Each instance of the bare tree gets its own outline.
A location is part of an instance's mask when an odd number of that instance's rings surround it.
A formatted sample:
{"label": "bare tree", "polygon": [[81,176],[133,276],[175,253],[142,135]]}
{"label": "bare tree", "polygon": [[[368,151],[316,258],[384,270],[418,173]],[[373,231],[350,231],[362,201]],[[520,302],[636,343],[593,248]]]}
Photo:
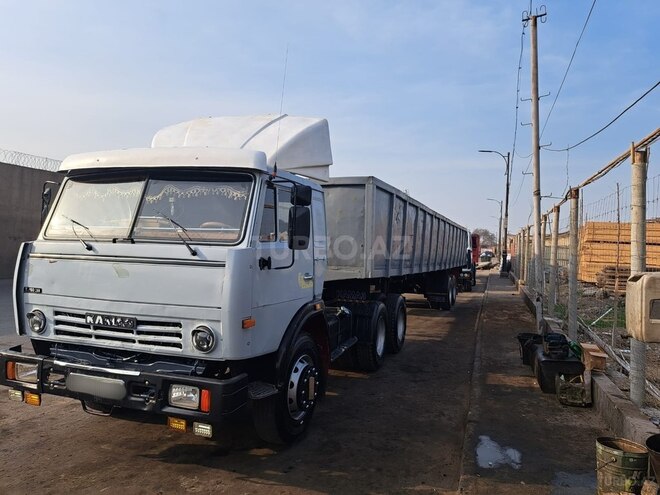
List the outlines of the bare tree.
{"label": "bare tree", "polygon": [[487,247],[496,248],[498,242],[497,235],[493,233],[486,229],[481,228],[477,228],[472,231],[472,233],[480,236],[480,240],[482,248]]}

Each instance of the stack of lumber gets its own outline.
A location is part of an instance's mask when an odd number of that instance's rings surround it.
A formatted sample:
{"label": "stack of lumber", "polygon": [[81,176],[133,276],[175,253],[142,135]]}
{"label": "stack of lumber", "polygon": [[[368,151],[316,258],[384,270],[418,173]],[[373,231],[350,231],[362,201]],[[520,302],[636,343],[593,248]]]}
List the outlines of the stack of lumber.
{"label": "stack of lumber", "polygon": [[[602,222],[586,222],[583,226],[580,233],[579,258],[579,280],[584,282],[597,283],[599,274],[607,267],[614,267],[618,264],[620,268],[630,266],[630,223]],[[660,269],[660,222],[653,222],[649,221],[646,225],[647,233],[647,269],[652,270]]]}
{"label": "stack of lumber", "polygon": [[630,274],[630,266],[619,266],[618,268],[615,266],[605,266],[601,271],[596,274],[596,283],[597,287],[606,289],[610,292],[614,292],[616,288],[619,293],[624,293],[626,289],[626,284]]}

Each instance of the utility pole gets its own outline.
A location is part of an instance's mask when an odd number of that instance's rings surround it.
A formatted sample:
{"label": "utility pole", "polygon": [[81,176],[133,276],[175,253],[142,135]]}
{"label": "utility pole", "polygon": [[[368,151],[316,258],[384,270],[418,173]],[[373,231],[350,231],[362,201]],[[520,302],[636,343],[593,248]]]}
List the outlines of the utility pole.
{"label": "utility pole", "polygon": [[482,153],[495,153],[499,155],[504,159],[506,168],[505,169],[506,182],[505,187],[504,215],[501,221],[502,239],[501,259],[500,272],[500,277],[508,277],[507,261],[508,257],[508,222],[509,200],[510,178],[510,152],[507,152],[506,156],[498,151],[490,150],[477,150]]}
{"label": "utility pole", "polygon": [[539,112],[538,71],[537,20],[545,18],[546,12],[534,16],[530,13],[522,22],[530,21],[531,27],[531,105],[532,127],[533,173],[533,198],[534,232],[533,236],[534,256],[533,260],[535,288],[538,296],[544,293],[543,282],[543,271],[541,237],[541,198],[540,175]]}
{"label": "utility pole", "polygon": [[501,259],[502,253],[502,210],[503,202],[500,200],[495,199],[491,198],[487,198],[487,200],[492,201],[493,201],[499,204],[500,208],[500,213],[498,227],[498,255]]}
{"label": "utility pole", "polygon": [[502,262],[500,269],[500,277],[508,277],[508,221],[509,199],[510,177],[510,154],[508,151],[505,159],[506,165],[505,176],[506,176],[505,199],[504,215],[503,219],[502,230],[503,239]]}

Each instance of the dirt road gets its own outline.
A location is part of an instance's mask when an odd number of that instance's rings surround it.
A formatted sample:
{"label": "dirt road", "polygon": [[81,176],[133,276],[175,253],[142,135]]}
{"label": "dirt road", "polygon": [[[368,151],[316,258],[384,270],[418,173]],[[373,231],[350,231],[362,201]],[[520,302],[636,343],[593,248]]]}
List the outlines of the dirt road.
{"label": "dirt road", "polygon": [[388,358],[379,372],[368,374],[333,370],[326,398],[317,409],[308,435],[290,448],[275,449],[259,440],[249,423],[234,425],[223,440],[214,442],[168,430],[163,423],[141,423],[132,418],[104,418],[85,414],[76,401],[44,395],[41,408],[8,401],[5,388],[0,391],[0,493],[73,493],[260,493],[277,494],[300,493],[395,493],[413,491],[436,493],[453,492],[458,488],[474,349],[475,325],[483,294],[483,282],[472,293],[462,293],[452,312],[429,310],[422,298],[409,298],[408,333],[404,351]]}

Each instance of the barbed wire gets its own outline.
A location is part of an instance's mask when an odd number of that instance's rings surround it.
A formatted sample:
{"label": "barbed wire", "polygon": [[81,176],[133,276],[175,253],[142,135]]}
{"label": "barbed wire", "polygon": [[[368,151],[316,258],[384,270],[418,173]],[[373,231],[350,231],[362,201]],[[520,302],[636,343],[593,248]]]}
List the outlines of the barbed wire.
{"label": "barbed wire", "polygon": [[55,172],[60,168],[61,161],[49,158],[32,155],[16,151],[0,149],[0,162],[30,168]]}

